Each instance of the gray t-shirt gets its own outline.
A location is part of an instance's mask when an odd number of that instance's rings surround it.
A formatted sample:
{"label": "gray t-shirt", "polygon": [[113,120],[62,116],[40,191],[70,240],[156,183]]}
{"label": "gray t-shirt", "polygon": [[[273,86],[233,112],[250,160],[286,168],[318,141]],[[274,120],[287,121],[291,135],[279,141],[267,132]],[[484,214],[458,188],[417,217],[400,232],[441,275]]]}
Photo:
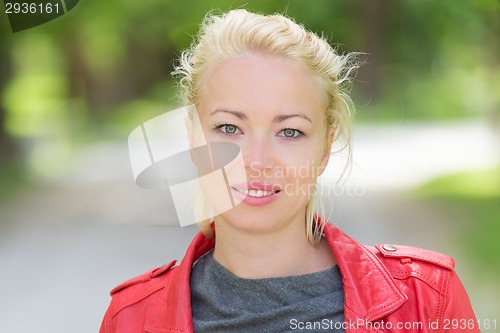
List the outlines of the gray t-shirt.
{"label": "gray t-shirt", "polygon": [[191,299],[193,314],[194,329],[196,333],[207,332],[343,332],[342,325],[344,318],[344,295],[340,271],[338,266],[322,271],[304,275],[261,279],[249,279],[237,277],[213,259],[213,251],[210,251],[198,260],[194,266],[191,275]]}

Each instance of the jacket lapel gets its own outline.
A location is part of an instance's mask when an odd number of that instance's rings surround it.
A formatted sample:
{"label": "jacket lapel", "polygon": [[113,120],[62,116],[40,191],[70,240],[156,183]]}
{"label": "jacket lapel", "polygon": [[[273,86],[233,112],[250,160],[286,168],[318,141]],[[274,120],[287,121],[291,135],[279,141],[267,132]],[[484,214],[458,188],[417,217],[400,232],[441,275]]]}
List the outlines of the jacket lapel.
{"label": "jacket lapel", "polygon": [[350,329],[366,327],[366,322],[374,321],[383,317],[399,308],[403,303],[407,301],[407,297],[396,283],[391,275],[377,257],[369,250],[364,246],[349,237],[339,229],[328,223],[325,227],[324,232],[334,255],[341,272],[344,288],[344,299],[345,321]]}
{"label": "jacket lapel", "polygon": [[200,231],[194,239],[188,248],[184,257],[180,265],[173,268],[171,279],[168,279],[165,287],[157,303],[151,312],[147,314],[145,322],[144,331],[153,333],[180,332],[193,332],[190,287],[190,275],[193,264],[205,253],[212,249],[215,244],[215,240],[207,239]]}

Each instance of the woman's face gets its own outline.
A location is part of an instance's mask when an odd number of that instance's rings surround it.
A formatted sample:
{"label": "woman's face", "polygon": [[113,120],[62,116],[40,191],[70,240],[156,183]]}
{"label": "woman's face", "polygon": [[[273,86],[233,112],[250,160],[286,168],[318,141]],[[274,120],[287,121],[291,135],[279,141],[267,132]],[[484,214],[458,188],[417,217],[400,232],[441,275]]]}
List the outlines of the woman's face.
{"label": "woman's face", "polygon": [[[255,232],[264,232],[285,227],[291,224],[304,222],[306,206],[314,189],[317,177],[324,169],[328,161],[333,130],[326,133],[325,120],[324,92],[318,78],[314,76],[302,65],[282,58],[257,54],[251,54],[217,63],[206,74],[201,98],[197,106],[199,117],[207,142],[220,141],[230,142],[239,145],[243,158],[247,181],[243,183],[233,180],[238,178],[229,175],[242,173],[229,165],[226,169],[229,176],[230,190],[237,202],[242,201],[239,205],[217,217],[237,228]],[[209,201],[218,200],[210,196],[205,189]]]}

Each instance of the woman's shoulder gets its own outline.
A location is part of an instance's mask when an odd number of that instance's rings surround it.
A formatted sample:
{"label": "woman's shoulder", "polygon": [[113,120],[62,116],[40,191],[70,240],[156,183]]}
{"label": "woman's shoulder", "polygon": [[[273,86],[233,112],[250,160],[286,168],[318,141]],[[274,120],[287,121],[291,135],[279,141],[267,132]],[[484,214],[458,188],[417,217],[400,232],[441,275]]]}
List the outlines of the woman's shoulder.
{"label": "woman's shoulder", "polygon": [[411,278],[416,278],[424,282],[438,291],[442,291],[443,281],[448,280],[450,276],[455,274],[455,262],[453,258],[445,254],[425,249],[412,246],[383,243],[375,246],[365,246],[369,251],[375,255],[395,279],[404,280]]}
{"label": "woman's shoulder", "polygon": [[[349,255],[357,260],[372,264],[376,264],[381,262],[389,269],[404,270],[402,267],[410,268],[415,270],[424,269],[441,269],[454,272],[455,262],[453,258],[445,254],[413,246],[384,243],[373,246],[364,245],[352,238],[337,227],[327,222],[324,229],[326,238],[330,243],[333,252],[340,256]],[[373,259],[374,255],[379,260]]]}
{"label": "woman's shoulder", "polygon": [[461,322],[467,322],[468,326],[464,329],[455,332],[479,332],[472,307],[466,291],[456,273],[454,259],[447,255],[438,252],[411,246],[388,244],[379,244],[374,247],[364,246],[379,260],[373,259],[383,264],[401,290],[405,293],[407,300],[400,310],[407,318],[415,313],[413,309],[433,309],[429,312],[434,316],[427,319],[428,323],[435,325],[446,325],[446,321],[457,320]]}
{"label": "woman's shoulder", "polygon": [[100,333],[119,332],[133,332],[142,331],[146,318],[144,314],[151,310],[157,302],[162,290],[167,287],[174,271],[176,260],[167,264],[149,271],[120,284],[110,292],[112,299],[101,324]]}
{"label": "woman's shoulder", "polygon": [[150,282],[157,282],[160,280],[154,279],[171,270],[172,267],[176,265],[176,260],[174,260],[169,263],[162,266],[150,270],[140,275],[130,279],[120,284],[113,289],[112,289],[110,293],[112,296],[125,289],[129,287]]}
{"label": "woman's shoulder", "polygon": [[172,271],[176,263],[175,260],[167,264],[150,270],[140,275],[130,279],[120,284],[111,290],[110,294],[112,297],[112,302],[111,306],[112,312],[117,312],[126,307],[142,300],[154,294],[164,288],[169,277],[168,273]]}
{"label": "woman's shoulder", "polygon": [[436,265],[449,270],[454,270],[455,266],[455,262],[453,258],[445,254],[417,247],[412,246],[383,243],[384,244],[379,244],[373,247],[369,246],[365,246],[380,258],[385,259],[390,262],[391,259],[395,259],[404,264],[411,264],[413,260],[430,264]]}

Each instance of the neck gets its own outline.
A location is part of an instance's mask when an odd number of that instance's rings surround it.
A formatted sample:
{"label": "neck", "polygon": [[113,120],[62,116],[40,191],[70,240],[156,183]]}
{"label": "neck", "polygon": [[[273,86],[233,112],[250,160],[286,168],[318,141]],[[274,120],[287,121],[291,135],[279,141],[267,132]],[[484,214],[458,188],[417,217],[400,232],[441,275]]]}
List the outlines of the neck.
{"label": "neck", "polygon": [[307,239],[304,223],[296,223],[290,224],[285,228],[273,232],[259,233],[238,229],[221,219],[216,221],[216,242],[214,252],[214,259],[231,272],[238,277],[255,279],[299,275],[311,273],[327,269],[334,266],[336,262],[326,240],[322,240],[318,247],[314,247]]}

